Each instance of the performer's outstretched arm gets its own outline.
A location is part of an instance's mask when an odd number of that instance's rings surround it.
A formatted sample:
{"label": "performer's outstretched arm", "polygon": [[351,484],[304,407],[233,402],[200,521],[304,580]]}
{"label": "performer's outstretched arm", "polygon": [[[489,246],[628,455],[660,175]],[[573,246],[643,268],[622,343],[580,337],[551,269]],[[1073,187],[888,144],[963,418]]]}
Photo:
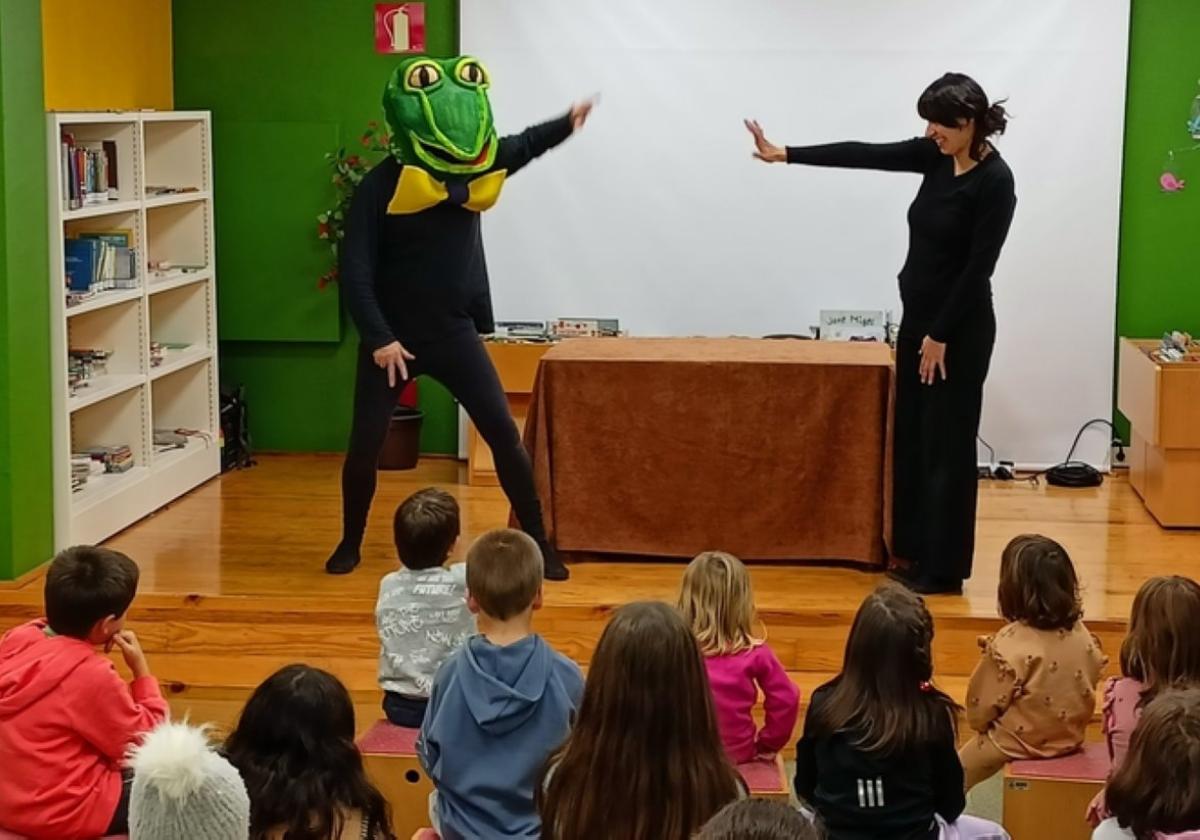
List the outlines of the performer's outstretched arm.
{"label": "performer's outstretched arm", "polygon": [[510,176],[534,159],[563,142],[584,125],[596,101],[591,99],[576,104],[565,114],[555,119],[531,126],[518,134],[506,136],[500,139],[495,168],[505,170]]}
{"label": "performer's outstretched arm", "polygon": [[745,125],[755,141],[754,157],[765,162],[774,163],[782,162],[830,167],[900,171],[924,173],[937,163],[941,156],[935,143],[927,138],[918,138],[892,143],[845,142],[801,147],[775,145],[766,139],[762,127],[755,120],[746,120]]}

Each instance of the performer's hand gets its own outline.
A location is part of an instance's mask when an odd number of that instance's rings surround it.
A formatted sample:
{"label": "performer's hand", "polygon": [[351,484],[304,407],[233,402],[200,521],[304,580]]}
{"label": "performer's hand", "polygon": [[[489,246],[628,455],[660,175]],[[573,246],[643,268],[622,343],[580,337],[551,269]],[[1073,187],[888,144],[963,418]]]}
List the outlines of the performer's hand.
{"label": "performer's hand", "polygon": [[408,351],[397,340],[374,351],[373,356],[374,361],[378,366],[387,370],[389,387],[395,387],[397,383],[396,373],[399,373],[400,381],[406,381],[409,377],[405,360],[412,360],[416,357]]}
{"label": "performer's hand", "polygon": [[579,131],[585,124],[591,112],[598,102],[598,97],[594,96],[572,105],[569,114],[573,132]]}
{"label": "performer's hand", "polygon": [[923,340],[920,351],[921,357],[919,368],[920,379],[923,384],[932,385],[936,380],[936,375],[939,371],[943,382],[948,378],[945,365],[946,343],[936,341],[927,335]]}
{"label": "performer's hand", "polygon": [[787,158],[786,149],[773,144],[766,139],[762,128],[756,120],[745,119],[744,124],[753,137],[757,149],[751,154],[754,158],[768,163],[781,162],[786,162]]}

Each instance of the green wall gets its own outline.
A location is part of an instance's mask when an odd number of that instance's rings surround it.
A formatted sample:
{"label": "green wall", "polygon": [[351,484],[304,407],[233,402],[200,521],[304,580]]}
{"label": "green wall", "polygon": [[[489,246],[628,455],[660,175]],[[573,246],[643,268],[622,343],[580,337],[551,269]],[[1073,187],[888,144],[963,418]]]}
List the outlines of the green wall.
{"label": "green wall", "polygon": [[[1117,335],[1152,339],[1171,329],[1183,329],[1200,336],[1200,273],[1195,245],[1200,238],[1200,152],[1177,154],[1181,176],[1190,182],[1183,192],[1167,194],[1157,186],[1169,150],[1196,145],[1185,130],[1191,101],[1200,91],[1200,3],[1195,0],[1134,0],[1131,27],[1119,265]],[[1128,437],[1128,425],[1120,418],[1122,436]]]}
{"label": "green wall", "polygon": [[[350,422],[357,335],[339,307],[336,288],[318,291],[315,280],[325,269],[327,251],[315,237],[315,216],[333,196],[322,154],[337,145],[355,146],[368,121],[382,118],[379,95],[396,58],[374,53],[373,2],[357,0],[173,0],[175,107],[208,109],[213,116],[221,380],[225,385],[246,385],[254,447],[261,450],[340,451],[345,448]],[[452,453],[458,449],[456,404],[436,382],[421,380],[421,402],[427,414],[421,445],[425,452]],[[434,55],[454,55],[458,41],[458,0],[426,0],[427,48]]]}
{"label": "green wall", "polygon": [[49,559],[53,550],[53,512],[49,308],[47,213],[40,3],[35,0],[0,0],[0,580],[16,577]]}

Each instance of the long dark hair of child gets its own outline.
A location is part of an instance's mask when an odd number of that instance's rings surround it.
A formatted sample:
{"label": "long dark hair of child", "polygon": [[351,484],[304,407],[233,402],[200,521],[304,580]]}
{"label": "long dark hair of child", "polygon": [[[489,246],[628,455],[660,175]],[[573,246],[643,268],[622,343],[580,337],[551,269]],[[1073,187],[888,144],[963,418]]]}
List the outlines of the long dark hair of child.
{"label": "long dark hair of child", "polygon": [[723,806],[739,797],[743,784],[726,757],[718,733],[704,663],[690,628],[674,607],[658,602],[635,602],[617,610],[603,632],[593,656],[578,717],[566,742],[548,760],[538,794],[544,840],[619,840],[686,840]]}
{"label": "long dark hair of child", "polygon": [[374,837],[393,840],[388,803],[368,780],[355,741],[354,709],[348,691],[336,677],[320,669],[294,663],[281,669],[260,684],[246,703],[234,731],[227,738],[223,752],[243,777],[251,803],[251,839],[262,840],[270,830],[283,828],[285,840],[329,840],[340,836],[347,814],[357,811],[376,831]]}
{"label": "long dark hair of child", "polygon": [[1141,681],[1144,687],[1138,704],[1144,705],[1152,700],[1161,689],[1200,684],[1200,599],[1200,585],[1188,578],[1179,576],[1161,576],[1148,579],[1138,591],[1133,602],[1129,631],[1121,646],[1120,659],[1122,675]]}
{"label": "long dark hair of child", "polygon": [[1007,622],[1021,622],[1040,630],[1070,630],[1083,614],[1076,572],[1066,550],[1057,542],[1047,537],[1034,534],[1023,534],[1012,539],[1002,553],[998,591],[999,611]]}
{"label": "long dark hair of child", "polygon": [[884,583],[864,600],[856,615],[846,643],[842,670],[826,700],[815,711],[811,734],[820,737],[842,732],[855,735],[854,747],[865,752],[886,756],[928,744],[944,731],[947,723],[954,728],[958,706],[949,696],[932,685],[932,642],[935,626],[922,598],[897,584]]}
{"label": "long dark hair of child", "polygon": [[1121,825],[1131,830],[1137,840],[1151,840],[1157,833],[1172,834],[1200,829],[1200,689],[1166,690],[1146,706],[1132,734],[1130,748],[1124,760],[1108,782],[1105,795],[1107,807]]}

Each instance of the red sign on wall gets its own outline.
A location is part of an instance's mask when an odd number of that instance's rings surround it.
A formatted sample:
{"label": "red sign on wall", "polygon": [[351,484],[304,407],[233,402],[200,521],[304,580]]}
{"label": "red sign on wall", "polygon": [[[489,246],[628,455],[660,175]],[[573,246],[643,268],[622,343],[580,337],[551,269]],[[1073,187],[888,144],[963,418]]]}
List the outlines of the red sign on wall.
{"label": "red sign on wall", "polygon": [[421,1],[407,3],[375,3],[375,47],[377,52],[385,54],[406,53],[420,53],[425,51],[425,4]]}

